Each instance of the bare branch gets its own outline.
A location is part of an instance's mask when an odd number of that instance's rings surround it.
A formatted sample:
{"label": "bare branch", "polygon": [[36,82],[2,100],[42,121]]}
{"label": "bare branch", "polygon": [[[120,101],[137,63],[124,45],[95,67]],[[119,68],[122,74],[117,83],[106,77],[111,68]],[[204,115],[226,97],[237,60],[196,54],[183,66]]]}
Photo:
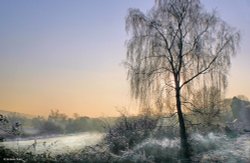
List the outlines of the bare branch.
{"label": "bare branch", "polygon": [[206,72],[216,60],[218,57],[219,56],[215,56],[212,60],[208,65],[208,66],[199,72],[195,75],[189,79],[183,82],[181,86],[179,87],[181,88],[185,85],[187,84],[200,75]]}

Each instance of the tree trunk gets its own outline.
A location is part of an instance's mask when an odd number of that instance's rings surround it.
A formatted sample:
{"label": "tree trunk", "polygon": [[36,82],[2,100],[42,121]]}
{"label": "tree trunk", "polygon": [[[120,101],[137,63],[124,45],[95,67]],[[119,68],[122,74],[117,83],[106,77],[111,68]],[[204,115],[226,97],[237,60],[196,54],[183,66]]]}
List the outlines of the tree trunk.
{"label": "tree trunk", "polygon": [[190,161],[190,156],[189,143],[188,143],[186,130],[185,123],[182,111],[181,98],[181,91],[178,83],[177,81],[175,92],[176,90],[176,103],[177,111],[179,122],[180,133],[181,147],[181,155],[183,160],[181,162],[185,163],[189,163]]}

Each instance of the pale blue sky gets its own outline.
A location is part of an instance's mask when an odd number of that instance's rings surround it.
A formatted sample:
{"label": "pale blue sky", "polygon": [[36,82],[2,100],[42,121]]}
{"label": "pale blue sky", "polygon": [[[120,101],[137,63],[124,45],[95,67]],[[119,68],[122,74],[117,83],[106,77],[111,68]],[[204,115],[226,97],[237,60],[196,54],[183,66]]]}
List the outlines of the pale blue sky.
{"label": "pale blue sky", "polygon": [[250,89],[249,85],[250,81],[250,77],[249,73],[250,67],[250,45],[249,47],[250,39],[250,0],[241,0],[237,1],[233,0],[202,0],[204,5],[208,10],[215,9],[218,13],[219,16],[229,24],[234,27],[240,30],[241,36],[240,48],[236,57],[232,59],[232,65],[230,74],[228,91],[227,96],[230,97],[236,95],[242,94],[248,96],[250,99]]}
{"label": "pale blue sky", "polygon": [[[72,1],[60,0],[27,0],[19,1],[1,0],[0,6],[0,109],[36,114],[48,114],[50,109],[58,109],[66,113],[71,114],[75,112],[91,116],[108,115],[117,115],[116,107],[130,107],[131,103],[125,70],[121,63],[125,58],[126,50],[125,45],[125,41],[128,37],[125,31],[125,18],[128,8],[139,8],[144,11],[149,10],[153,4],[154,0],[107,0],[103,1],[99,0],[76,0]],[[242,33],[241,49],[237,57],[233,59],[231,75],[229,82],[228,96],[244,94],[250,97],[250,91],[249,87],[250,79],[248,72],[250,66],[249,62],[250,56],[248,53],[250,49],[249,43],[250,41],[250,1],[246,0],[237,1],[233,0],[202,0],[206,9],[216,8],[220,16],[231,25],[238,28]]]}

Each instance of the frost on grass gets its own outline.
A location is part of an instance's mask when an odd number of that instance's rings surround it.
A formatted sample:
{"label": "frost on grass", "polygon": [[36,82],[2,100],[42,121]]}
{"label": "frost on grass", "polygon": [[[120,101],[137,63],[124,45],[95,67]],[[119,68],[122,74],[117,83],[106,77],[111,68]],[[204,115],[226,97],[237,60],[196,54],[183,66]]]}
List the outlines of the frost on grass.
{"label": "frost on grass", "polygon": [[45,138],[30,140],[22,140],[16,139],[16,141],[3,142],[2,145],[16,152],[22,151],[31,152],[35,154],[40,154],[46,152],[48,152],[54,155],[59,154],[75,151],[79,150],[87,146],[93,145],[99,142],[103,136],[103,134],[99,133],[80,133],[82,134],[78,134],[63,136],[59,137]]}
{"label": "frost on grass", "polygon": [[[250,159],[250,135],[242,135],[236,138],[229,138],[225,135],[221,134],[210,133],[206,135],[202,135],[198,133],[190,135],[190,140],[192,148],[192,153],[193,155],[192,160],[198,162],[228,162],[235,163],[240,162],[247,163]],[[161,161],[170,162],[177,162],[180,160],[179,155],[180,143],[179,139],[170,139],[166,138],[158,139],[151,138],[144,141],[136,146],[131,150],[124,152],[120,160],[127,161],[138,162],[142,161],[149,162],[163,162]]]}

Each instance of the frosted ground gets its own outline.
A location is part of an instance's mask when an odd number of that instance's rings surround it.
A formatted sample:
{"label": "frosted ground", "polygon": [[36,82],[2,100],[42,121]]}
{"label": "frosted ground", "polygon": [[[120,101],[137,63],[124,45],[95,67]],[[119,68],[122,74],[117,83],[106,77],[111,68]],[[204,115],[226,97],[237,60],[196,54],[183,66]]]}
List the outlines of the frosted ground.
{"label": "frosted ground", "polygon": [[[246,162],[250,161],[250,134],[245,134],[235,138],[229,138],[226,136],[213,133],[209,133],[208,135],[204,136],[197,134],[192,134],[191,137],[192,144],[196,147],[194,150],[199,151],[204,151],[199,154],[193,157],[196,159],[201,160],[205,162],[210,162],[215,160],[219,160],[233,163],[240,159]],[[9,141],[1,143],[4,146],[11,149],[16,152],[23,151],[23,150],[32,152],[38,154],[45,152],[49,152],[53,155],[66,153],[82,149],[86,146],[97,144],[103,138],[104,134],[98,133],[82,133],[73,135],[69,135],[49,138],[43,138],[28,140],[21,140]],[[164,156],[167,151],[173,154],[179,150],[180,146],[179,139],[170,139],[166,138],[158,139],[150,138],[145,140],[141,143],[137,145],[131,150],[124,152],[121,157],[127,157],[135,159],[142,158],[142,153],[149,152],[149,155],[160,154],[161,152]]]}
{"label": "frosted ground", "polygon": [[101,139],[104,135],[100,133],[90,133],[86,132],[86,133],[75,134],[69,135],[60,136],[48,138],[40,138],[25,140],[17,139],[13,141],[7,141],[0,144],[4,145],[7,148],[11,149],[16,152],[26,150],[24,151],[29,151],[38,154],[45,152],[50,152],[53,154],[60,154],[78,150],[83,148],[86,146],[97,144]]}
{"label": "frosted ground", "polygon": [[[191,135],[191,139],[193,146],[194,153],[200,153],[193,156],[193,160],[197,162],[201,161],[205,163],[216,162],[221,162],[238,163],[239,161],[242,163],[250,163],[250,134],[245,134],[235,138],[230,138],[224,135],[219,134],[211,133],[205,136],[196,133]],[[180,150],[180,143],[179,139],[172,139],[164,138],[160,140],[152,139],[148,139],[143,142],[139,144],[132,150],[124,153],[123,157],[138,159],[145,158],[141,155],[151,155],[152,157],[156,155],[164,155],[162,156],[169,155],[175,157],[176,153]],[[149,159],[149,157],[145,159]]]}

